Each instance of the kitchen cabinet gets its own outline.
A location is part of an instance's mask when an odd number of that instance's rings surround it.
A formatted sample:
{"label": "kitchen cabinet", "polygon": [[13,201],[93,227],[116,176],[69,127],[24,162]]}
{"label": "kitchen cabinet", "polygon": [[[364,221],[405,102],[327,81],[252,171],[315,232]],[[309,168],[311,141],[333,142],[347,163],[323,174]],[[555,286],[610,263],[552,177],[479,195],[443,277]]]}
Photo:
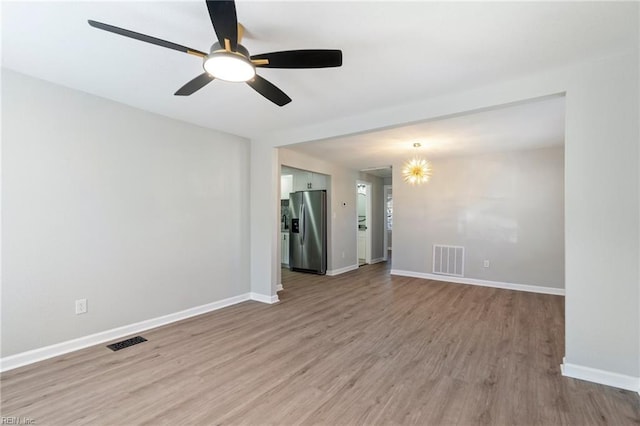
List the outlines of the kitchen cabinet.
{"label": "kitchen cabinet", "polygon": [[311,173],[304,171],[299,171],[293,175],[293,188],[294,192],[300,191],[304,191],[309,189],[307,183],[310,182],[310,177]]}
{"label": "kitchen cabinet", "polygon": [[313,173],[312,172],[311,181],[312,185],[312,189],[316,189],[320,190],[323,189],[327,190],[327,176],[323,174]]}
{"label": "kitchen cabinet", "polygon": [[327,176],[322,174],[305,171],[300,171],[293,176],[293,185],[294,191],[319,190],[327,190]]}
{"label": "kitchen cabinet", "polygon": [[293,175],[282,175],[281,178],[281,195],[280,199],[283,200],[288,200],[289,198],[289,194],[294,191],[293,190]]}
{"label": "kitchen cabinet", "polygon": [[288,267],[289,265],[289,232],[281,232],[281,262],[282,266],[284,266]]}
{"label": "kitchen cabinet", "polygon": [[326,190],[329,183],[329,176],[320,173],[316,173],[309,171],[286,166],[282,166],[280,171],[281,181],[281,199],[289,199],[289,193],[298,191],[317,190]]}

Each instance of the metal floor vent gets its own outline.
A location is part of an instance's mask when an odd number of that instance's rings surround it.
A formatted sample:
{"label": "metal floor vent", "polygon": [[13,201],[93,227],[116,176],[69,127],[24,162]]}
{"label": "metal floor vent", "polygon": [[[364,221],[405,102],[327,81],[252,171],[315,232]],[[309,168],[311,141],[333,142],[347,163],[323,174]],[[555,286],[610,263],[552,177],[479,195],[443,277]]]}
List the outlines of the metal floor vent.
{"label": "metal floor vent", "polygon": [[146,341],[148,340],[140,336],[135,336],[137,337],[130,338],[123,341],[108,345],[106,346],[113,351],[117,351]]}
{"label": "metal floor vent", "polygon": [[432,270],[434,274],[447,275],[460,277],[464,277],[464,247],[459,246],[441,245],[433,245],[433,263]]}

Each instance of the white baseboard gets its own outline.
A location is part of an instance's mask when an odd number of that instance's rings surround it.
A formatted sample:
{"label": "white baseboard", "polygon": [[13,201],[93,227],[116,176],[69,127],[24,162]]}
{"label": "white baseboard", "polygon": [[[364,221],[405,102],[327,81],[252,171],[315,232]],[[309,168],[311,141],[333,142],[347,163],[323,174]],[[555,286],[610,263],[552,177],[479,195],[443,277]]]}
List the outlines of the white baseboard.
{"label": "white baseboard", "polygon": [[282,284],[278,284],[276,290],[276,292],[282,291],[283,290],[283,286]]}
{"label": "white baseboard", "polygon": [[370,263],[370,264],[374,264],[386,261],[386,259],[382,257],[374,259],[372,259]]}
{"label": "white baseboard", "polygon": [[473,285],[496,288],[545,294],[560,295],[565,296],[565,289],[548,287],[529,285],[491,281],[469,278],[448,276],[428,273],[392,269],[390,273],[394,275],[433,280],[455,283]]}
{"label": "white baseboard", "polygon": [[561,366],[561,371],[563,376],[587,381],[605,385],[636,392],[640,392],[640,378],[607,371],[579,365],[567,363],[565,358],[563,358],[563,363]]}
{"label": "white baseboard", "polygon": [[6,371],[92,346],[124,337],[171,323],[213,311],[245,301],[250,300],[250,292],[218,301],[162,316],[78,338],[5,357],[0,360],[0,371]]}
{"label": "white baseboard", "polygon": [[277,295],[272,296],[251,292],[250,295],[250,299],[256,301],[269,304],[273,304],[279,302],[279,299]]}
{"label": "white baseboard", "polygon": [[334,276],[351,271],[356,270],[360,267],[356,264],[334,270],[328,270],[326,271],[326,275],[330,276]]}

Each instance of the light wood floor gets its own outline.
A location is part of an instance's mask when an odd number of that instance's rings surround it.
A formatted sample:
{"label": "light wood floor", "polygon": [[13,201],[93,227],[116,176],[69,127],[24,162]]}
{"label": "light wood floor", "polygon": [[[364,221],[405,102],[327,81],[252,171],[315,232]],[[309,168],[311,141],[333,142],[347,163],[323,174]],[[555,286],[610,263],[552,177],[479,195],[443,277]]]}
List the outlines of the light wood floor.
{"label": "light wood floor", "polygon": [[101,345],[8,372],[1,376],[3,416],[32,417],[39,425],[48,424],[407,424],[587,425],[592,424],[626,425],[640,422],[639,396],[634,393],[562,377],[559,370],[563,354],[563,299],[558,297],[389,276],[385,264],[375,264],[334,278],[285,272],[280,304],[271,306],[251,301],[141,334],[150,341],[115,353]]}

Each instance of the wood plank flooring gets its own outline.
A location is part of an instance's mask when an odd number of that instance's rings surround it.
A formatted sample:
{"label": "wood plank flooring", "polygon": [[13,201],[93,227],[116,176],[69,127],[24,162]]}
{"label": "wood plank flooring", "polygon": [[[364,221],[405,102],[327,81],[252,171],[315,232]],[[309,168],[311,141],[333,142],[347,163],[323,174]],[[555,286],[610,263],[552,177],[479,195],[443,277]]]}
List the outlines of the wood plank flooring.
{"label": "wood plank flooring", "polygon": [[584,425],[599,424],[622,425],[640,423],[639,396],[630,392],[562,377],[559,370],[563,354],[564,325],[562,297],[389,276],[385,263],[363,267],[336,277],[317,276],[283,271],[284,291],[278,293],[282,301],[275,305],[247,302],[141,334],[150,341],[114,353],[101,345],[1,374],[2,416],[29,417],[39,424],[150,424],[266,424],[387,425],[398,424],[441,425]]}

